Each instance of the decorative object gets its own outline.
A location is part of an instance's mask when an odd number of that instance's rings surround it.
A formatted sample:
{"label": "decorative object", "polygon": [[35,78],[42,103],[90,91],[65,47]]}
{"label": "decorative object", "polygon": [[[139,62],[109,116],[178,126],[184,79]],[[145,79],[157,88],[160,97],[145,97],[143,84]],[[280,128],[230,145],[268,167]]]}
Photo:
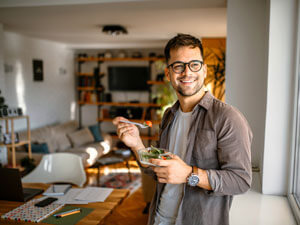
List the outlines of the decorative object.
{"label": "decorative object", "polygon": [[142,53],[140,52],[133,52],[132,57],[133,58],[142,58]]}
{"label": "decorative object", "polygon": [[33,80],[36,81],[43,81],[43,61],[41,60],[33,59]]}
{"label": "decorative object", "polygon": [[107,34],[110,35],[116,36],[117,35],[126,34],[128,33],[125,27],[124,27],[120,25],[104,25],[102,29],[102,32]]}
{"label": "decorative object", "polygon": [[127,57],[127,53],[124,51],[122,50],[117,53],[118,58],[123,58]]}
{"label": "decorative object", "polygon": [[[12,137],[11,133],[4,133],[3,136],[3,140],[4,144],[11,144],[12,142]],[[17,143],[19,142],[19,138],[18,133],[15,133],[15,141],[13,142]]]}
{"label": "decorative object", "polygon": [[107,58],[112,58],[112,53],[110,51],[106,51],[104,54],[104,57]]}

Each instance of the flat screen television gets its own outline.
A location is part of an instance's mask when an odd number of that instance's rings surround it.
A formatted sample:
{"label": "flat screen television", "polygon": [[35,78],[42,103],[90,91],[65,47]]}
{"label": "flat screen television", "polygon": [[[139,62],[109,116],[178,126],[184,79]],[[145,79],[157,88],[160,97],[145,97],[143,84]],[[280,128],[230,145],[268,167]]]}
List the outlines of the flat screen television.
{"label": "flat screen television", "polygon": [[150,78],[149,68],[145,66],[112,66],[108,67],[108,82],[109,90],[112,91],[147,91],[149,88],[147,81],[151,79]]}

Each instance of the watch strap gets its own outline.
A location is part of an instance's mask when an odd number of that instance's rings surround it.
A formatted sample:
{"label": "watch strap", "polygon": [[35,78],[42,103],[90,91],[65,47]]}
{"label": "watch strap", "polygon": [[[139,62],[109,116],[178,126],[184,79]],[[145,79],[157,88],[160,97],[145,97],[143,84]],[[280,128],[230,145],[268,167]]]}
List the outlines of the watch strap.
{"label": "watch strap", "polygon": [[192,173],[197,175],[198,177],[198,173],[196,172],[198,172],[198,168],[195,166],[193,166],[192,169]]}

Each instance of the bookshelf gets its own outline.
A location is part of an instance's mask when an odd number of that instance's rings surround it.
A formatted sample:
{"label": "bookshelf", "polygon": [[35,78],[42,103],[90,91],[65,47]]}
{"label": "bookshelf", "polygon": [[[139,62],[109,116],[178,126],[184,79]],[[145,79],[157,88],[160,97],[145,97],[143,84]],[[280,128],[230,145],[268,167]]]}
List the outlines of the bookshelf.
{"label": "bookshelf", "polygon": [[[129,120],[142,123],[146,120],[151,120],[154,125],[160,124],[160,120],[154,120],[152,116],[154,110],[150,109],[157,109],[162,107],[162,105],[151,103],[151,88],[149,88],[149,97],[148,102],[106,102],[102,96],[105,89],[101,82],[101,78],[106,75],[100,72],[101,70],[101,65],[106,62],[118,61],[119,62],[134,62],[143,61],[148,62],[150,73],[152,64],[156,61],[163,61],[164,58],[151,57],[135,58],[114,58],[92,57],[79,57],[81,58],[76,58],[76,60],[78,67],[76,74],[77,78],[77,87],[76,87],[78,99],[77,103],[79,107],[79,122],[80,128],[82,125],[82,107],[88,105],[92,105],[97,106],[97,112],[98,118],[95,119],[99,123],[108,122],[112,122],[112,118],[104,114],[101,110],[103,106],[110,108],[111,107],[138,107],[143,109],[142,115],[140,119],[131,119]],[[97,69],[95,69],[93,73],[87,72],[82,72],[82,65],[89,62],[97,62]],[[149,128],[148,135],[142,135],[142,139],[147,140],[158,140],[158,135],[156,134],[153,135],[151,131],[152,128]],[[158,85],[166,83],[161,81],[151,81],[151,80],[146,83],[149,85]],[[151,118],[149,118],[149,111],[147,114],[147,110],[151,110],[150,111]],[[112,135],[114,139],[118,136]]]}
{"label": "bookshelf", "polygon": [[[6,117],[0,117],[0,121],[4,121],[5,123],[5,133],[7,134],[11,134],[11,143],[9,144],[0,143],[0,146],[6,146],[8,151],[11,150],[12,152],[12,167],[15,168],[16,168],[16,154],[15,156],[16,147],[22,146],[23,145],[28,144],[28,157],[32,159],[31,142],[30,121],[29,116],[23,115],[25,116]],[[27,128],[27,139],[19,142],[15,143],[15,135],[14,124],[16,120],[22,120],[20,119],[24,119],[26,120]]]}

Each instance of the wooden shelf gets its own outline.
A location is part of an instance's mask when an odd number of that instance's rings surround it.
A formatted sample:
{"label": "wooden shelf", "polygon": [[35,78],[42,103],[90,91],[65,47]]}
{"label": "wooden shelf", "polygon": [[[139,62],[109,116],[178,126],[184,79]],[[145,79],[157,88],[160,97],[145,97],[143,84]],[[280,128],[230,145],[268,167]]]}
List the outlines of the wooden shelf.
{"label": "wooden shelf", "polygon": [[28,116],[24,116],[26,115],[22,116],[18,116],[4,117],[0,117],[0,120],[13,120],[17,119],[28,118]]}
{"label": "wooden shelf", "polygon": [[30,141],[22,141],[20,142],[13,144],[15,145],[11,144],[8,144],[0,143],[0,146],[5,146],[10,148],[14,146],[15,147],[21,146],[27,144],[29,144]]}
{"label": "wooden shelf", "polygon": [[146,82],[148,83],[146,84],[151,85],[163,85],[169,83],[165,81],[154,81],[150,80]]}
{"label": "wooden shelf", "polygon": [[[145,140],[149,140],[158,141],[159,137],[158,139],[158,135],[150,136],[141,135],[141,139]],[[118,139],[119,137],[116,135],[112,135],[111,134],[112,138]]]}
{"label": "wooden shelf", "polygon": [[12,154],[12,167],[15,168],[16,168],[16,150],[15,148],[19,146],[21,146],[25,144],[28,144],[28,156],[31,160],[32,156],[31,147],[31,140],[30,121],[29,116],[23,115],[25,116],[6,117],[4,117],[0,118],[0,120],[4,120],[5,122],[5,133],[8,134],[15,134],[14,124],[14,120],[22,119],[26,119],[27,129],[27,136],[26,140],[21,141],[17,143],[15,143],[16,137],[13,135],[11,135],[11,138],[12,144],[8,144],[0,143],[0,146],[5,146],[11,150]]}
{"label": "wooden shelf", "polygon": [[[76,73],[77,76],[88,76],[93,77],[94,75],[94,73]],[[103,76],[104,74],[105,73],[100,73],[99,76]]]}
{"label": "wooden shelf", "polygon": [[93,91],[97,90],[98,91],[102,91],[103,89],[103,88],[89,87],[77,87],[77,90],[82,91]]}
{"label": "wooden shelf", "polygon": [[[98,118],[98,122],[112,122],[113,119],[111,118]],[[141,123],[145,122],[145,120],[137,119],[130,119],[130,121],[134,122]],[[152,124],[160,124],[161,121],[159,120],[151,120]]]}
{"label": "wooden shelf", "polygon": [[162,105],[161,104],[149,103],[138,103],[122,102],[102,102],[92,103],[80,101],[78,101],[78,104],[81,105],[88,104],[97,105],[101,105],[105,106],[103,105],[112,106],[125,106],[142,107],[162,107]]}
{"label": "wooden shelf", "polygon": [[77,58],[76,60],[79,62],[96,61],[163,61],[166,59],[164,58],[150,57],[134,58],[130,57],[126,58],[101,58],[93,57],[90,57],[86,58]]}

